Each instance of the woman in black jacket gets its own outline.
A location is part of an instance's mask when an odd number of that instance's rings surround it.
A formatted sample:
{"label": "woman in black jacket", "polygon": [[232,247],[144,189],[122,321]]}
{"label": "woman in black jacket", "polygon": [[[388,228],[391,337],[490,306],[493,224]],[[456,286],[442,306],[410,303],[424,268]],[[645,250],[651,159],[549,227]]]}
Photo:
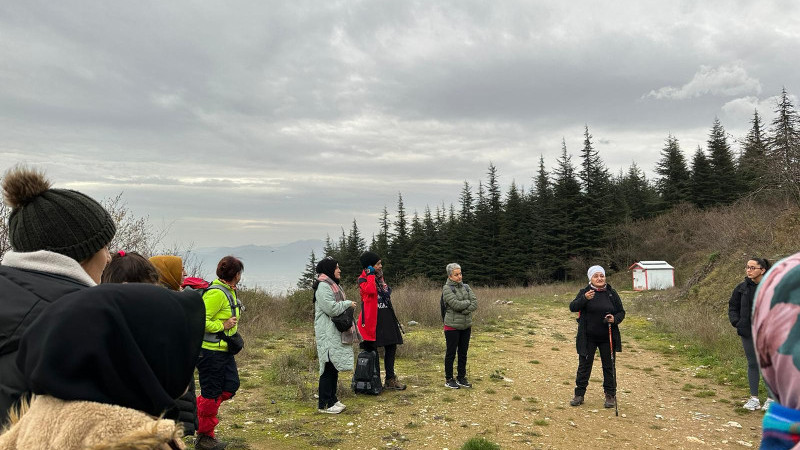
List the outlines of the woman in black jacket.
{"label": "woman in black jacket", "polygon": [[730,322],[736,329],[741,339],[748,364],[748,381],[751,398],[742,407],[749,410],[756,410],[762,408],[758,397],[759,377],[759,367],[753,343],[751,327],[751,319],[753,299],[758,285],[771,265],[766,259],[753,257],[747,263],[745,268],[746,274],[745,280],[735,288],[729,300],[728,314]]}
{"label": "woman in black jacket", "polygon": [[612,356],[609,339],[609,327],[615,353],[621,351],[621,342],[618,324],[625,318],[625,312],[619,295],[606,283],[605,272],[601,266],[593,266],[588,269],[589,285],[579,291],[576,297],[570,304],[570,311],[579,313],[576,340],[576,347],[579,358],[574,396],[570,402],[570,406],[578,406],[584,402],[584,397],[591,373],[595,352],[600,349],[603,372],[605,398],[604,407],[611,408],[616,406],[616,383],[612,362]]}

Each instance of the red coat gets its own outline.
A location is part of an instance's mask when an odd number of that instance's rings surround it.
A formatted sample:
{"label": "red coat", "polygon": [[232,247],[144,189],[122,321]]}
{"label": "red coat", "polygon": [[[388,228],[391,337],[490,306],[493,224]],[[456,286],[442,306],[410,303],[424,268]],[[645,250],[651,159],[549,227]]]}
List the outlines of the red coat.
{"label": "red coat", "polygon": [[362,306],[357,323],[360,334],[365,341],[376,341],[377,311],[378,299],[377,286],[374,274],[367,275],[363,270],[359,278],[367,280],[359,283],[359,290],[362,302]]}

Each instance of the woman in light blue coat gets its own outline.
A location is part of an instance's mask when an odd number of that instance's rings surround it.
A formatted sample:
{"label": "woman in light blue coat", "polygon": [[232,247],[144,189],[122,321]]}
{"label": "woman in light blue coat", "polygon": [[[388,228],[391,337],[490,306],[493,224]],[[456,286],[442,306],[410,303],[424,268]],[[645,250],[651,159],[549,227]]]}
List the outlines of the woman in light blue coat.
{"label": "woman in light blue coat", "polygon": [[358,343],[358,333],[354,325],[347,332],[339,332],[331,318],[339,315],[349,310],[351,317],[356,303],[347,300],[344,292],[339,285],[341,271],[336,260],[330,256],[323,259],[317,264],[316,271],[319,275],[317,279],[313,284],[315,308],[315,334],[320,370],[318,411],[322,413],[337,414],[345,410],[345,405],[339,402],[336,395],[339,371],[347,371],[352,370],[354,362],[353,351],[353,343]]}

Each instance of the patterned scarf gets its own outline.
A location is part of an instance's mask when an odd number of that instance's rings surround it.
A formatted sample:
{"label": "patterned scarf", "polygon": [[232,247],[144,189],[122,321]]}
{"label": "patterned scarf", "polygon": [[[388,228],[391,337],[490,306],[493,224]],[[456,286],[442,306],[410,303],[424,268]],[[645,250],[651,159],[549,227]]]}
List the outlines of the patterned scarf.
{"label": "patterned scarf", "polygon": [[346,299],[345,293],[335,281],[323,273],[319,275],[317,279],[321,282],[327,283],[331,288],[334,294],[334,298],[336,302],[345,301]]}

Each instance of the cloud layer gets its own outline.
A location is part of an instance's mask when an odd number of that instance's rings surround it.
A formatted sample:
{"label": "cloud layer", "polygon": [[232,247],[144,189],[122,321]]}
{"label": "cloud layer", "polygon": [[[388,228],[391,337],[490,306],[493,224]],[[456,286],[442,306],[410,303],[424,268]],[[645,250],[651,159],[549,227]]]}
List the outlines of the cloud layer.
{"label": "cloud layer", "polygon": [[507,1],[375,2],[140,2],[124,5],[66,0],[58,3],[34,1],[0,7],[0,169],[21,161],[43,166],[58,185],[82,189],[100,198],[122,193],[133,211],[170,226],[169,240],[203,246],[276,243],[338,234],[356,218],[369,237],[385,204],[393,212],[400,191],[410,211],[456,202],[464,179],[477,186],[491,160],[499,169],[502,184],[530,185],[541,154],[552,168],[564,137],[571,153],[580,150],[584,123],[613,174],[633,163],[650,172],[668,133],[677,136],[687,154],[703,143],[716,116],[733,136],[744,136],[754,107],[770,118],[772,106],[768,100],[784,87],[795,93],[798,8],[793,3],[728,1],[690,2],[624,1],[610,5],[587,1],[552,4]]}

